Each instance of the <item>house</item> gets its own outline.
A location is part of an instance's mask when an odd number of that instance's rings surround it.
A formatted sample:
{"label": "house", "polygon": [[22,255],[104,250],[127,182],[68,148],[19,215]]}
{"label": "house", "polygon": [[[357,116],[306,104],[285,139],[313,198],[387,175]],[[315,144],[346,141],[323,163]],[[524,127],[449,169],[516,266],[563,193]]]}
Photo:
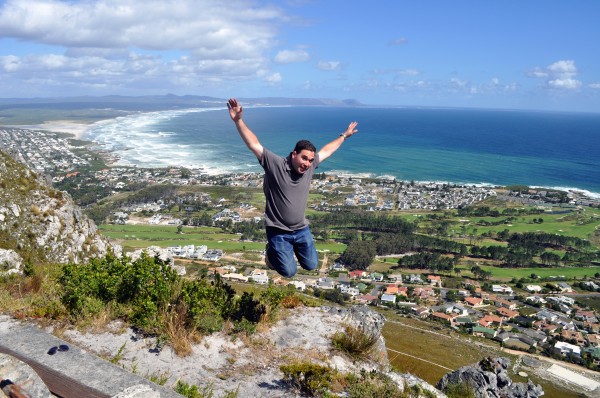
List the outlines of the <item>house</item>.
{"label": "house", "polygon": [[596,334],[587,334],[586,336],[587,344],[592,347],[600,347],[600,335]]}
{"label": "house", "polygon": [[573,289],[568,283],[564,282],[559,282],[557,285],[557,286],[561,293],[571,293],[574,291]]}
{"label": "house", "polygon": [[550,324],[542,322],[535,322],[534,325],[536,327],[541,331],[548,334],[553,335],[556,333],[559,328],[559,326],[554,324]]}
{"label": "house", "polygon": [[317,280],[316,287],[326,290],[334,289],[335,287],[335,282],[330,278],[326,277],[322,277]]}
{"label": "house", "polygon": [[356,288],[341,284],[341,285],[338,286],[340,291],[345,294],[347,294],[351,296],[352,297],[354,297],[360,294],[360,291]]}
{"label": "house", "polygon": [[503,319],[495,315],[487,314],[489,315],[486,315],[482,318],[478,320],[479,325],[484,327],[497,326],[501,326],[503,321]]}
{"label": "house", "polygon": [[294,281],[291,281],[287,284],[295,286],[296,290],[303,291],[306,289],[306,285],[305,282],[301,281],[297,281],[293,280]]}
{"label": "house", "polygon": [[365,278],[368,274],[366,271],[362,270],[353,270],[348,273],[348,277],[351,279],[360,279]]}
{"label": "house", "polygon": [[575,315],[575,319],[583,321],[583,322],[598,323],[598,319],[593,311],[590,311],[578,310]]}
{"label": "house", "polygon": [[481,286],[479,282],[473,280],[467,279],[463,281],[463,285],[466,287],[481,288]]}
{"label": "house", "polygon": [[532,293],[539,293],[541,292],[543,288],[541,286],[537,285],[527,285],[526,288],[526,290]]}
{"label": "house", "polygon": [[600,365],[600,347],[590,347],[584,350],[587,352],[589,356],[592,360],[592,363],[597,366]]}
{"label": "house", "polygon": [[473,320],[470,317],[466,316],[460,316],[456,318],[455,317],[454,323],[455,325],[460,326],[469,326],[473,324]]}
{"label": "house", "polygon": [[558,315],[554,313],[547,310],[542,310],[535,314],[536,318],[540,320],[544,320],[549,323],[552,323],[558,319]]}
{"label": "house", "polygon": [[497,332],[496,330],[478,325],[475,325],[471,330],[471,334],[475,336],[483,337],[488,338],[493,338],[496,336]]}
{"label": "house", "polygon": [[405,297],[408,297],[408,287],[402,286],[398,288],[398,295],[401,295]]}
{"label": "house", "polygon": [[536,344],[541,344],[546,342],[548,338],[546,334],[541,332],[537,331],[527,328],[523,328],[522,330],[521,328],[521,334],[522,333],[533,339],[538,343]]}
{"label": "house", "polygon": [[552,296],[553,297],[547,297],[547,301],[557,304],[563,304],[568,306],[572,306],[575,304],[575,300],[572,298],[564,296],[560,296],[556,297]]}
{"label": "house", "polygon": [[471,307],[478,307],[485,306],[485,305],[482,298],[474,297],[468,297],[464,299],[465,304]]}
{"label": "house", "polygon": [[517,303],[515,302],[511,302],[511,301],[500,298],[496,298],[494,301],[495,305],[498,307],[503,307],[512,310],[516,310],[517,306]]}
{"label": "house", "polygon": [[268,284],[269,280],[269,278],[266,270],[258,269],[254,269],[251,273],[249,277],[249,279],[253,280],[255,283],[262,284]]}
{"label": "house", "polygon": [[436,275],[428,275],[427,278],[427,280],[430,285],[430,286],[437,287],[442,287],[442,281],[440,276]]}
{"label": "house", "polygon": [[529,301],[533,304],[539,304],[541,305],[546,303],[547,301],[541,297],[539,296],[537,296],[533,295],[535,296],[530,296],[526,297],[525,301]]}
{"label": "house", "polygon": [[403,283],[402,282],[402,274],[390,274],[389,276],[388,274],[388,279],[390,282],[394,282],[397,284]]}
{"label": "house", "polygon": [[577,331],[563,330],[561,332],[561,337],[566,340],[569,341],[575,341],[576,345],[581,345],[585,344],[585,340],[581,332]]}
{"label": "house", "polygon": [[413,297],[417,299],[425,300],[434,299],[435,297],[435,293],[433,289],[433,288],[429,287],[416,287],[413,291]]}
{"label": "house", "polygon": [[371,280],[378,282],[382,282],[384,278],[384,275],[380,273],[374,272],[372,272],[369,277],[370,277]]}
{"label": "house", "polygon": [[411,309],[411,312],[415,315],[420,318],[424,318],[428,317],[430,313],[430,309],[426,307],[420,306],[419,306]]}
{"label": "house", "polygon": [[444,313],[438,312],[433,312],[430,317],[434,320],[442,321],[443,322],[452,325],[455,317],[452,316]]}
{"label": "house", "polygon": [[378,299],[376,296],[370,295],[359,295],[354,298],[355,302],[364,304],[368,305],[373,303]]}
{"label": "house", "polygon": [[222,278],[226,280],[241,282],[248,282],[248,280],[249,278],[241,274],[237,273],[227,273],[222,275]]}
{"label": "house", "polygon": [[584,321],[583,324],[583,328],[590,333],[600,333],[600,324],[596,322],[592,322]]}
{"label": "house", "polygon": [[408,282],[412,284],[423,284],[423,281],[420,274],[410,274],[408,277]]}
{"label": "house", "polygon": [[381,299],[380,299],[382,303],[386,303],[395,304],[397,299],[396,295],[390,294],[386,294],[384,293],[381,297]]}
{"label": "house", "polygon": [[513,291],[511,287],[505,284],[501,284],[503,285],[492,285],[492,290],[494,293],[513,294]]}
{"label": "house", "polygon": [[564,356],[571,355],[579,357],[581,356],[581,348],[578,346],[574,345],[564,342],[557,342],[554,346],[554,348],[555,352],[559,353],[559,354]]}
{"label": "house", "polygon": [[496,313],[501,317],[506,320],[509,320],[514,318],[518,316],[520,312],[503,307],[501,307],[497,309]]}
{"label": "house", "polygon": [[386,287],[385,294],[391,294],[395,295],[399,293],[399,286],[394,284],[395,285],[389,285]]}
{"label": "house", "polygon": [[500,341],[505,346],[524,350],[528,350],[530,347],[534,347],[537,345],[537,341],[523,334],[515,333],[503,332],[494,337],[494,340]]}

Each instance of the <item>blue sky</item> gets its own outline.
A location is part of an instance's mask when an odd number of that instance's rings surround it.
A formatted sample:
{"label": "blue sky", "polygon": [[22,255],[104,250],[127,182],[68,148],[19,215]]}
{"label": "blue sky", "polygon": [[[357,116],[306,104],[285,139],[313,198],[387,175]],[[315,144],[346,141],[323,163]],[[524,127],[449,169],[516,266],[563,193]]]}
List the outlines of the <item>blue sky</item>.
{"label": "blue sky", "polygon": [[489,1],[311,0],[267,1],[221,0],[92,0],[78,1],[38,0],[0,0],[0,98],[120,95],[151,95],[162,94],[255,97],[265,96],[352,99],[374,105],[474,107],[600,112],[600,1],[516,0]]}

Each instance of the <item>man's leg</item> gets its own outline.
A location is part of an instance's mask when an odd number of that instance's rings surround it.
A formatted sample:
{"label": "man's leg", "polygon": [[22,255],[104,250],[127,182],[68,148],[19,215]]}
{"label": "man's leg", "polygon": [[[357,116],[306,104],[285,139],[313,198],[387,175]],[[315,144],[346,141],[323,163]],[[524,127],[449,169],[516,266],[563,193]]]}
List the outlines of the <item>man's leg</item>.
{"label": "man's leg", "polygon": [[276,228],[267,227],[267,245],[266,256],[271,268],[278,272],[281,275],[288,278],[294,276],[297,271],[297,265],[294,256],[293,238],[291,234]]}
{"label": "man's leg", "polygon": [[294,232],[294,251],[302,268],[309,270],[314,270],[318,265],[318,256],[311,231],[309,227],[306,227],[302,229]]}

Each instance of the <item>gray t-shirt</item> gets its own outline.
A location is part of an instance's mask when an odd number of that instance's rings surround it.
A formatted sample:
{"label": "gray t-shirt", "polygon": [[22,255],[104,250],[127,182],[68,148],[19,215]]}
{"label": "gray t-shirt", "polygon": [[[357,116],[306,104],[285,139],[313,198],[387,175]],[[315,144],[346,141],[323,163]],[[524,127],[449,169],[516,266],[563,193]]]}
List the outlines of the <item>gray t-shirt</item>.
{"label": "gray t-shirt", "polygon": [[284,158],[275,154],[263,147],[263,156],[259,162],[265,171],[263,189],[266,199],[266,225],[288,231],[295,231],[308,226],[308,221],[305,216],[311,180],[315,171],[319,164],[319,157],[317,153],[312,165],[304,174],[300,174],[293,170],[291,163],[291,154]]}

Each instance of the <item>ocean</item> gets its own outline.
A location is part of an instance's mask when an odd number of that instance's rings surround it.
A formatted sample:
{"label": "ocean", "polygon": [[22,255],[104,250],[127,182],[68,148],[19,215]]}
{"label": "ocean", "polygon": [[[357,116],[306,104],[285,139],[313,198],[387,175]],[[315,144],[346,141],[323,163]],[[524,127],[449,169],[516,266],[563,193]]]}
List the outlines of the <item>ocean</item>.
{"label": "ocean", "polygon": [[[460,109],[404,108],[259,107],[246,107],[243,118],[260,140],[263,146],[283,156],[287,155],[299,139],[309,139],[319,148],[342,133],[351,121],[357,120],[359,132],[345,142],[339,150],[320,166],[319,171],[366,176],[392,176],[405,181],[439,181],[464,184],[513,185],[582,190],[600,197],[600,114]],[[120,159],[117,164],[142,167],[180,166],[203,169],[210,174],[262,171],[254,156],[245,146],[224,107],[217,109],[191,109],[140,113],[100,122],[91,126],[83,138],[96,142],[100,148],[114,152]]]}

